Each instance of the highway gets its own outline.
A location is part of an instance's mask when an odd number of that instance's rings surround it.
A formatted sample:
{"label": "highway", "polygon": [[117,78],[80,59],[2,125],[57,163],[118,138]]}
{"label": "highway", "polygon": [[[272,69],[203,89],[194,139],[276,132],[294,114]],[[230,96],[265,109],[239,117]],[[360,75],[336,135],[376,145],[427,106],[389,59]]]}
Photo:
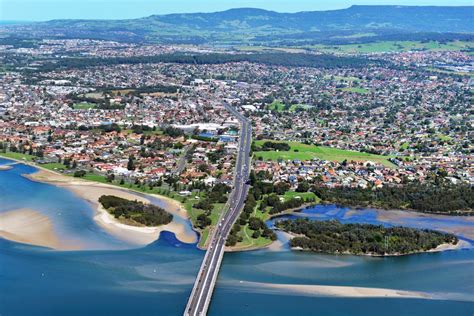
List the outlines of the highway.
{"label": "highway", "polygon": [[188,156],[187,158],[188,153],[191,149],[191,146],[186,146],[184,149],[182,154],[177,164],[175,169],[172,172],[174,175],[179,176],[184,170],[186,166],[187,160]]}
{"label": "highway", "polygon": [[238,152],[235,168],[235,174],[233,186],[227,205],[228,209],[223,212],[218,224],[215,228],[212,235],[204,258],[186,307],[184,314],[186,316],[191,316],[206,315],[223,258],[226,239],[230,232],[233,225],[243,208],[249,187],[247,183],[250,169],[250,154],[252,133],[250,121],[232,107],[232,106],[224,105],[239,121],[241,127],[240,132]]}

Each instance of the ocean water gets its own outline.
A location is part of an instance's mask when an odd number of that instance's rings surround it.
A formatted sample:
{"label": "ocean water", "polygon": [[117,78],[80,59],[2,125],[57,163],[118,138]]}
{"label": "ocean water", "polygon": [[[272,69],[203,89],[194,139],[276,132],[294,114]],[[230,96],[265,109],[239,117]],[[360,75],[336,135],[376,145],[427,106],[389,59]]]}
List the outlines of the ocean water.
{"label": "ocean water", "polygon": [[[0,238],[0,315],[181,315],[185,306],[204,253],[193,244],[182,244],[171,232],[163,232],[158,240],[148,246],[136,249],[109,235],[92,221],[93,210],[89,205],[66,190],[26,179],[21,174],[33,172],[34,168],[17,164],[12,170],[0,171],[0,212],[27,207],[37,210],[51,218],[60,238],[77,238],[101,250],[75,251],[59,251],[16,243]],[[286,246],[279,249],[225,254],[222,267],[208,315],[470,315],[474,315],[474,250],[470,249],[392,258],[380,258],[320,255],[290,251]],[[295,292],[285,289],[286,284],[383,288],[424,292],[435,299],[363,298],[330,297],[319,294]],[[309,209],[298,215],[324,219],[331,218],[364,222],[379,222],[373,210],[365,210],[354,217],[348,211],[334,206],[318,206],[317,210]],[[282,234],[278,234],[282,243],[287,242]],[[272,284],[282,285],[282,289],[272,288]],[[440,224],[456,225],[450,222]]]}

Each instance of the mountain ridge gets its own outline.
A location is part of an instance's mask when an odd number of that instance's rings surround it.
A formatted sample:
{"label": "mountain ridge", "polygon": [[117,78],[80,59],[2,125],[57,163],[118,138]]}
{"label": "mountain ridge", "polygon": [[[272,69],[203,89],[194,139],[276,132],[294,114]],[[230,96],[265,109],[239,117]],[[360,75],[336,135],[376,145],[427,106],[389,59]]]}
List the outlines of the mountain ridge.
{"label": "mountain ridge", "polygon": [[331,38],[340,33],[346,36],[370,32],[376,35],[408,33],[474,33],[474,24],[472,20],[474,13],[474,6],[425,6],[355,5],[345,9],[321,11],[304,11],[293,13],[285,13],[253,8],[239,8],[207,13],[178,13],[159,15],[155,14],[137,19],[113,20],[62,19],[18,25],[2,26],[6,31],[11,30],[21,35],[63,38],[91,38],[132,41],[167,43],[179,42],[202,43],[251,43],[256,41],[269,43],[283,41],[293,41],[297,38],[307,40],[319,40]]}

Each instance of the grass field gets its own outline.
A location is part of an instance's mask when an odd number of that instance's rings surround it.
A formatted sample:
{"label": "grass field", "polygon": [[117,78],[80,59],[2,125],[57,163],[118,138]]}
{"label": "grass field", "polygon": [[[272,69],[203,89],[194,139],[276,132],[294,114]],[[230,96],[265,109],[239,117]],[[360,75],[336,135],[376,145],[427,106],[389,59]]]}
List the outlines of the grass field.
{"label": "grass field", "polygon": [[280,101],[279,100],[275,100],[269,105],[267,105],[267,109],[269,110],[281,112],[285,110],[286,105]]}
{"label": "grass field", "polygon": [[238,50],[244,52],[278,52],[297,53],[302,53],[306,52],[306,50],[301,48],[281,47],[260,46],[237,46],[239,47],[234,47]]}
{"label": "grass field", "polygon": [[437,134],[437,136],[439,139],[439,140],[448,142],[449,141],[453,139],[450,136],[442,134]]}
{"label": "grass field", "polygon": [[88,103],[82,102],[81,103],[77,103],[73,105],[73,108],[77,110],[81,110],[92,109],[96,108],[96,104],[92,103]]}
{"label": "grass field", "polygon": [[290,112],[294,112],[298,109],[307,109],[311,108],[311,105],[301,104],[292,104],[291,106],[287,107],[285,104],[278,100],[275,100],[270,104],[266,106],[266,109],[269,110],[280,112],[288,111]]}
{"label": "grass field", "polygon": [[[201,237],[199,242],[199,246],[203,247],[206,243],[208,236],[209,238],[210,229],[216,226],[225,205],[225,203],[215,203],[212,211],[210,216],[212,224],[201,231]],[[185,203],[185,207],[194,226],[197,220],[197,217],[205,211],[193,208],[193,204],[199,200],[193,199]]]}
{"label": "grass field", "polygon": [[273,242],[269,239],[263,238],[265,237],[252,238],[252,235],[254,231],[249,228],[248,225],[245,225],[238,234],[243,238],[242,242],[237,243],[235,247],[232,247],[236,249],[257,248],[261,248],[269,245]]}
{"label": "grass field", "polygon": [[25,161],[32,162],[34,158],[36,158],[35,156],[31,155],[14,152],[6,151],[8,152],[2,153],[4,152],[0,153],[0,156],[7,158],[10,158]]}
{"label": "grass field", "polygon": [[40,164],[39,166],[43,167],[43,168],[54,171],[57,171],[66,169],[66,166],[64,164],[60,163],[49,163],[47,164]]}
{"label": "grass field", "polygon": [[350,92],[361,94],[366,94],[370,91],[364,88],[354,87],[348,87],[346,88],[342,88],[340,89],[341,91]]}
{"label": "grass field", "polygon": [[298,109],[302,109],[306,110],[311,108],[312,107],[311,105],[301,104],[294,104],[290,106],[289,110],[290,112],[294,112]]}
{"label": "grass field", "polygon": [[[296,142],[287,142],[290,146],[290,151],[256,151],[254,154],[257,159],[270,160],[276,161],[277,160],[292,160],[296,159],[301,160],[310,160],[314,158],[331,161],[336,161],[340,162],[347,159],[349,161],[353,160],[356,161],[372,161],[381,163],[389,167],[393,167],[393,164],[388,161],[389,157],[354,151],[322,146],[309,145]],[[268,140],[261,140],[254,142],[258,147]]]}
{"label": "grass field", "polygon": [[293,198],[300,198],[306,201],[310,199],[315,199],[317,203],[318,202],[321,200],[312,192],[302,192],[288,191],[282,196],[285,201],[289,200]]}
{"label": "grass field", "polygon": [[378,42],[358,44],[336,45],[315,45],[306,47],[324,52],[335,53],[333,52],[346,53],[369,53],[392,52],[400,52],[414,50],[445,51],[458,51],[472,48],[474,47],[474,43],[466,41],[453,41],[445,43],[440,43],[436,41],[425,42],[417,41],[382,41]]}
{"label": "grass field", "polygon": [[335,80],[345,82],[349,82],[347,83],[354,82],[358,82],[362,81],[358,78],[350,76],[346,77],[342,76],[330,76],[326,75],[325,77],[324,75],[324,79],[329,79],[333,78]]}
{"label": "grass field", "polygon": [[465,76],[474,77],[474,73],[464,72],[452,71],[445,69],[436,68],[430,67],[426,67],[426,71],[427,70],[437,73],[448,74],[454,75]]}
{"label": "grass field", "polygon": [[406,150],[407,148],[408,150],[409,144],[408,142],[405,142],[400,145],[400,149]]}

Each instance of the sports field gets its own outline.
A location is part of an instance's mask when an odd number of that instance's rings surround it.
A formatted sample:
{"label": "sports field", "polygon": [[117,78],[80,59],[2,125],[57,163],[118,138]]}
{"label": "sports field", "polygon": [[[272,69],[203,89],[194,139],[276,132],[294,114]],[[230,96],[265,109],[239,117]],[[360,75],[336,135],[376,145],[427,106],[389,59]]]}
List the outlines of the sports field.
{"label": "sports field", "polygon": [[[290,146],[290,151],[258,151],[254,153],[255,157],[258,159],[260,158],[264,160],[271,160],[275,161],[280,159],[285,160],[292,160],[296,159],[301,160],[310,160],[314,158],[331,161],[336,161],[340,162],[344,160],[352,161],[372,161],[381,163],[389,167],[393,167],[392,163],[387,160],[391,157],[372,154],[329,147],[303,144],[304,143],[292,142],[287,142]],[[269,141],[269,140],[254,141],[257,146],[262,146],[264,142]]]}

